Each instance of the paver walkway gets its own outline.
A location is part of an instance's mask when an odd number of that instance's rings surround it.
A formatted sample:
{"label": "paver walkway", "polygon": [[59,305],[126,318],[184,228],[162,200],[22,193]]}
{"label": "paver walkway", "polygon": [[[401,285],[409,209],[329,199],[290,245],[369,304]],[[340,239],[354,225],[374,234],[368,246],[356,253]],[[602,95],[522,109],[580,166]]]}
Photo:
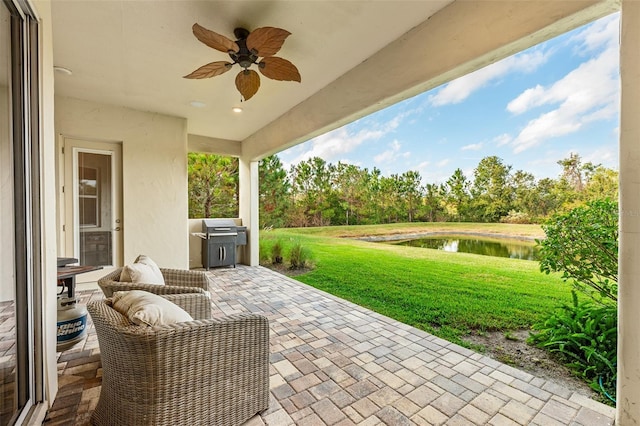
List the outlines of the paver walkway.
{"label": "paver walkway", "polygon": [[[613,423],[614,409],[557,385],[348,302],[261,267],[239,267],[211,270],[213,282],[211,292],[215,315],[249,312],[261,313],[269,318],[271,328],[270,409],[249,423],[253,425],[438,425],[608,425]],[[61,387],[56,403],[45,424],[86,424],[99,394],[99,352],[92,328],[84,346],[67,351],[60,356]],[[85,299],[101,297],[99,292],[82,294]]]}

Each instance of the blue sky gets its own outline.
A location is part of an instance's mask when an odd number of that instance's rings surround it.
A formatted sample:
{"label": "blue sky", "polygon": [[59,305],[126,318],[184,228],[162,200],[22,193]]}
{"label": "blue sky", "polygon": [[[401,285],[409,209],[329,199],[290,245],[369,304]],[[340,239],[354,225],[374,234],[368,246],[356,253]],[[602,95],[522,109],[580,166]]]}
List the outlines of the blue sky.
{"label": "blue sky", "polygon": [[556,162],[575,152],[588,161],[618,170],[619,97],[619,14],[614,14],[505,59],[444,85],[392,106],[278,154],[287,170],[292,165],[316,155],[334,164],[340,161],[371,169],[376,166],[386,175],[412,170],[419,171],[424,183],[443,183],[460,167],[470,178],[479,161],[486,156],[496,155],[515,170],[522,170],[533,173],[536,178],[557,177],[562,171]]}

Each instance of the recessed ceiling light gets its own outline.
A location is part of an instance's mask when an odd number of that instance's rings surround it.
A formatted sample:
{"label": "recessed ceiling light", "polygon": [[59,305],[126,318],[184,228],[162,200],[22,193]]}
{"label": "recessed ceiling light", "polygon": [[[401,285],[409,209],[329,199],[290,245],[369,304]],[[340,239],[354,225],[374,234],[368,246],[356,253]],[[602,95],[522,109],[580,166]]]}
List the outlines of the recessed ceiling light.
{"label": "recessed ceiling light", "polygon": [[234,107],[233,106],[232,111],[236,113],[240,113],[244,110],[242,108],[238,107]]}
{"label": "recessed ceiling light", "polygon": [[191,100],[190,105],[197,108],[202,108],[206,106],[206,103],[205,103],[201,101],[192,101]]}
{"label": "recessed ceiling light", "polygon": [[72,75],[72,71],[69,69],[64,67],[58,66],[54,66],[53,68],[55,72],[60,73],[58,74]]}

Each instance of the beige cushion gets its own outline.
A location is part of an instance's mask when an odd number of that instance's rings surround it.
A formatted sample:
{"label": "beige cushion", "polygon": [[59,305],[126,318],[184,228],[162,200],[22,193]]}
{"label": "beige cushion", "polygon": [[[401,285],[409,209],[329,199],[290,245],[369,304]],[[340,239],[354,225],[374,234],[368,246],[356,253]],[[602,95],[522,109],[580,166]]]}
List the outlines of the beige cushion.
{"label": "beige cushion", "polygon": [[129,282],[149,284],[157,284],[161,285],[165,284],[164,278],[157,264],[149,257],[141,254],[136,259],[133,264],[125,265],[122,270],[119,281],[124,282]]}
{"label": "beige cushion", "polygon": [[179,322],[192,321],[193,319],[189,314],[177,305],[157,295],[141,290],[133,290],[129,291],[115,291],[111,299],[107,299],[107,303],[123,315],[127,316],[132,323],[147,326],[169,324]]}
{"label": "beige cushion", "polygon": [[143,254],[141,254],[136,258],[135,263],[139,263],[144,264],[150,266],[154,273],[158,276],[162,278],[163,278],[162,274],[159,267],[158,266],[151,258]]}

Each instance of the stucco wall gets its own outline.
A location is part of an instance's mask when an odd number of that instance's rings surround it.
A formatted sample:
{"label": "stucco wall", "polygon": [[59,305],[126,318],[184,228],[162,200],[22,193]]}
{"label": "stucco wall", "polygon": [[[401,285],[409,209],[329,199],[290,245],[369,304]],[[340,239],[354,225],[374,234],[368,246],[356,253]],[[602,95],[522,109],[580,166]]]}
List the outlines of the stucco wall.
{"label": "stucco wall", "polygon": [[[162,267],[189,268],[189,236],[187,180],[187,128],[185,119],[61,97],[56,97],[55,123],[57,137],[68,136],[89,140],[122,142],[123,204],[123,215],[122,222],[124,263],[131,262],[141,253],[147,254]],[[59,217],[65,217],[62,213],[63,206],[59,204]],[[64,246],[59,240],[59,249]]]}
{"label": "stucco wall", "polygon": [[[56,272],[57,242],[56,229],[55,159],[54,98],[53,51],[51,9],[50,0],[29,1],[36,11],[39,19],[41,35],[39,45],[40,50],[41,86],[40,109],[40,133],[41,137],[40,154],[41,167],[40,174],[41,196],[41,209],[40,213],[42,246],[42,274],[43,314],[42,320],[43,338],[43,367],[45,394],[48,406],[52,405],[57,392],[57,355],[56,350],[57,288],[53,283],[57,281]],[[38,414],[32,419],[35,425]],[[45,413],[40,413],[43,418]]]}
{"label": "stucco wall", "polygon": [[640,50],[638,43],[640,36],[640,3],[634,0],[624,0],[622,4],[620,65],[621,77],[621,103],[619,161],[620,168],[619,259],[617,382],[617,404],[616,425],[636,425],[640,423],[640,335],[637,328],[640,318],[640,263],[637,256],[640,251],[640,124],[638,120],[640,116]]}

